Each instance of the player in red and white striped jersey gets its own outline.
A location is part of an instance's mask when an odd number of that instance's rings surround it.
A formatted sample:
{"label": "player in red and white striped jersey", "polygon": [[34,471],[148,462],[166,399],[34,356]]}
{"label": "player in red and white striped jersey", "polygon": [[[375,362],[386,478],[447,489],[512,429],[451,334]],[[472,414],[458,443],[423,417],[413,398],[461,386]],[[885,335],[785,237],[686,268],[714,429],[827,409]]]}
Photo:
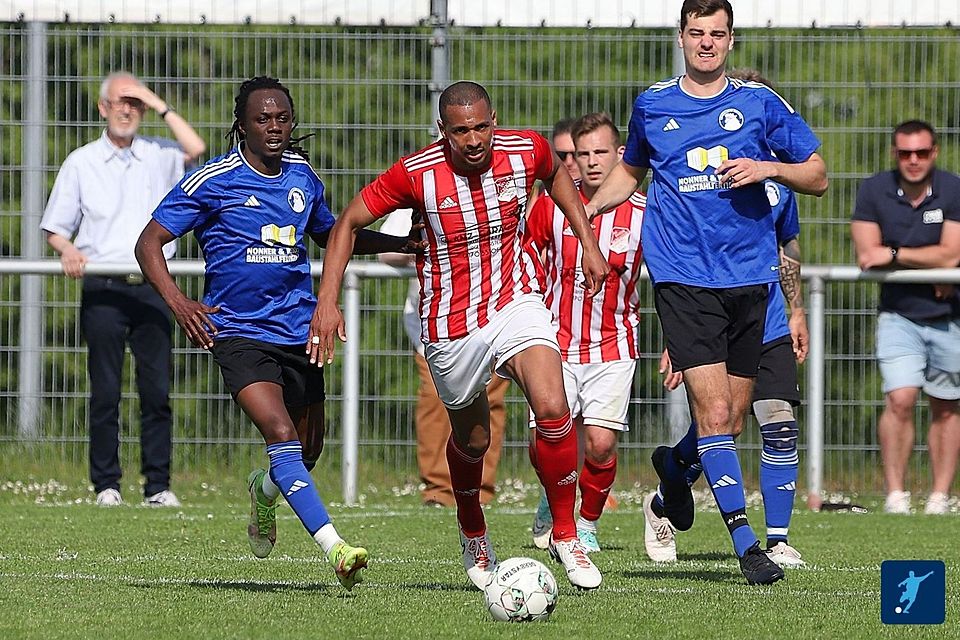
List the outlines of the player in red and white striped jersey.
{"label": "player in red and white striped jersey", "polygon": [[[640,236],[646,197],[639,191],[615,209],[594,218],[590,223],[601,250],[611,269],[599,293],[589,298],[578,285],[581,245],[551,197],[539,199],[530,214],[526,230],[526,243],[544,258],[546,304],[550,310],[562,355],[565,390],[576,426],[584,431],[584,459],[579,481],[581,504],[577,528],[578,536],[589,551],[600,551],[596,527],[616,475],[618,433],[628,429],[626,418],[639,346],[639,299],[637,283],[642,263]],[[573,124],[574,157],[581,173],[580,198],[586,204],[619,160],[623,149],[619,131],[606,113],[591,113],[580,118]],[[542,498],[533,524],[534,544],[542,547],[551,523]]]}
{"label": "player in red and white striped jersey", "polygon": [[337,306],[341,280],[357,231],[397,208],[407,207],[425,212],[424,238],[429,246],[417,264],[421,286],[420,309],[424,354],[453,428],[446,452],[457,509],[464,563],[469,578],[481,589],[497,567],[479,499],[483,456],[489,444],[489,410],[485,390],[493,368],[497,374],[514,379],[523,390],[536,417],[536,435],[533,448],[554,520],[551,554],[562,563],[572,584],[582,588],[597,588],[602,578],[577,537],[574,516],[577,470],[577,443],[564,393],[559,348],[540,291],[535,256],[524,252],[521,225],[530,188],[536,179],[542,180],[564,211],[584,248],[581,265],[584,285],[592,295],[600,289],[608,271],[570,175],[557,164],[546,140],[532,131],[496,131],[496,116],[485,88],[472,82],[458,82],[445,89],[440,98],[440,128],[444,139],[402,159],[360,192],[343,212],[329,236],[316,312],[310,327],[312,360],[331,362],[335,333],[345,340],[342,317]]}

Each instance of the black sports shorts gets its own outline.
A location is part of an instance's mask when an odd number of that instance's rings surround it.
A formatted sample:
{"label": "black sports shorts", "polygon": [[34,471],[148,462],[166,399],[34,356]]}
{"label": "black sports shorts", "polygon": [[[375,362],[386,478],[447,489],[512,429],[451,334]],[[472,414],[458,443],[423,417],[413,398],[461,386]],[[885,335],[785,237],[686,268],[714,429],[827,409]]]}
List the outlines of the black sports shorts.
{"label": "black sports shorts", "polygon": [[224,382],[234,399],[243,388],[255,382],[273,382],[283,387],[284,404],[289,407],[300,407],[323,402],[325,398],[323,369],[310,362],[303,345],[278,345],[241,337],[231,337],[215,340],[211,351],[220,368]]}
{"label": "black sports shorts", "polygon": [[763,337],[768,291],[767,284],[717,289],[685,285],[677,283],[660,283],[654,289],[655,304],[674,370],[680,371],[703,365],[725,363],[728,374],[752,378],[757,376]]}
{"label": "black sports shorts", "polygon": [[796,361],[792,346],[792,338],[788,335],[765,344],[762,348],[759,369],[753,393],[753,401],[762,400],[782,400],[790,402],[794,406],[799,406],[802,400],[798,385],[798,373]]}

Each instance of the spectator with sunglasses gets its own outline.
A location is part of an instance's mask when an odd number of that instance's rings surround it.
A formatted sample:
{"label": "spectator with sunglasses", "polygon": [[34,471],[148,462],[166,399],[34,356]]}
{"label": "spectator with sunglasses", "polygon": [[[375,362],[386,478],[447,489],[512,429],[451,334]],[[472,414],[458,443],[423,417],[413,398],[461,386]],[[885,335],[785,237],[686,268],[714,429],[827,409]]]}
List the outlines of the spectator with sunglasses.
{"label": "spectator with sunglasses", "polygon": [[[928,440],[934,482],[924,510],[929,514],[946,514],[960,445],[960,292],[954,285],[884,283],[881,288],[877,329],[877,353],[886,405],[877,425],[887,493],[885,512],[910,513],[910,492],[905,490],[905,474],[914,442],[914,412],[921,388],[929,398],[931,421]],[[931,124],[913,119],[897,126],[892,137],[895,170],[878,173],[861,183],[850,228],[860,268],[952,268],[960,263],[960,176],[935,168],[938,154],[937,136]]]}

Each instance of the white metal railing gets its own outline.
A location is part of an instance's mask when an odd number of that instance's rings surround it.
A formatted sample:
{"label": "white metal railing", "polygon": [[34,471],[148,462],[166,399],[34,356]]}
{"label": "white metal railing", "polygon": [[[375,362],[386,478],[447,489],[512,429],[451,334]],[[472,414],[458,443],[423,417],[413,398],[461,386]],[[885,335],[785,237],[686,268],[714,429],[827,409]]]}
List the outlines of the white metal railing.
{"label": "white metal railing", "polygon": [[[802,276],[808,283],[807,301],[810,338],[805,399],[807,406],[806,420],[808,501],[817,502],[823,490],[825,399],[826,286],[828,282],[852,282],[859,281],[917,283],[945,283],[960,284],[960,269],[941,269],[862,272],[854,266],[811,265],[803,267]],[[360,366],[360,290],[364,279],[411,277],[413,268],[397,268],[378,263],[351,263],[344,278],[342,304],[348,340],[343,349],[342,460],[342,486],[344,503],[355,505],[358,493]],[[60,261],[54,260],[0,259],[0,275],[54,275],[63,273]],[[37,397],[20,396],[19,432],[26,437],[37,434],[36,413],[29,410],[37,404]],[[101,264],[86,265],[86,273],[93,275],[118,275],[140,272],[136,264]],[[203,276],[204,265],[201,261],[172,260],[167,264],[173,276]],[[41,344],[20,344],[20,349],[25,358],[40,358]],[[39,365],[25,366],[21,364],[20,374],[40,372]],[[322,263],[314,260],[311,264],[315,279],[321,274]],[[39,388],[39,380],[31,385],[21,384],[21,388]],[[649,279],[644,269],[640,278]]]}

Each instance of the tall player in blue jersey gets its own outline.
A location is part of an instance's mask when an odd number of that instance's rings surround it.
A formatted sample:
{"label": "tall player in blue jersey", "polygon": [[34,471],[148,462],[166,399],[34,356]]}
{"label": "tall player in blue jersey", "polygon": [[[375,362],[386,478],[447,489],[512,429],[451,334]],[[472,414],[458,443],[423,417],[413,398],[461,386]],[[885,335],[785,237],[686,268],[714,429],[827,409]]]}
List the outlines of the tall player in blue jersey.
{"label": "tall player in blue jersey", "polygon": [[[770,284],[760,364],[753,395],[752,409],[760,428],[762,442],[760,472],[760,485],[766,519],[766,554],[781,567],[804,566],[800,553],[787,540],[796,490],[799,462],[797,445],[798,431],[794,408],[800,404],[797,364],[805,361],[809,342],[800,278],[799,220],[796,199],[788,188],[768,180],[765,187],[776,221],[776,232],[780,247],[780,282]],[[658,446],[651,458],[661,480],[657,492],[649,494],[644,501],[645,530],[644,539],[647,555],[657,562],[676,561],[675,530],[687,530],[693,525],[693,497],[687,502],[688,510],[681,516],[674,511],[675,523],[666,517],[663,499],[664,494],[685,495],[702,474],[697,448],[697,426],[694,420],[687,433],[675,447]],[[664,386],[673,391],[682,381],[682,373],[672,371],[666,351],[660,369],[666,374]],[[790,308],[789,319],[786,312],[785,299]]]}
{"label": "tall player in blue jersey", "polygon": [[[324,186],[291,136],[296,122],[293,102],[287,89],[274,78],[259,77],[243,82],[235,102],[232,149],[184,178],[161,202],[137,243],[136,254],[146,279],[157,289],[194,345],[211,351],[220,368],[226,387],[264,437],[270,462],[269,474],[259,469],[250,474],[251,516],[247,531],[252,552],[259,557],[267,557],[276,542],[275,502],[282,493],[311,536],[321,545],[341,584],[351,590],[367,563],[367,550],[345,544],[334,527],[309,473],[322,451],[324,427],[324,387],[322,370],[306,356],[308,326],[315,306],[305,235],[324,247],[334,219],[324,199]],[[161,246],[193,230],[206,260],[203,303],[186,297],[170,276]],[[356,253],[410,252],[415,247],[405,239],[368,232]]]}
{"label": "tall player in blue jersey", "polygon": [[[741,429],[758,370],[769,282],[777,281],[778,261],[774,222],[762,182],[771,179],[799,193],[822,195],[827,187],[826,167],[818,154],[819,141],[799,115],[781,97],[762,84],[728,79],[725,73],[727,54],[733,46],[733,12],[728,0],[685,0],[682,6],[678,41],[685,59],[685,75],[652,85],[635,100],[625,155],[588,204],[587,215],[608,211],[628,198],[644,179],[649,167],[654,170],[642,232],[645,258],[654,286],[655,303],[672,362],[684,376],[698,430],[698,448],[703,468],[749,584],[770,584],[783,578],[783,571],[765,554],[747,521],[741,471],[732,435]],[[688,508],[683,496],[663,495],[667,518]]]}

